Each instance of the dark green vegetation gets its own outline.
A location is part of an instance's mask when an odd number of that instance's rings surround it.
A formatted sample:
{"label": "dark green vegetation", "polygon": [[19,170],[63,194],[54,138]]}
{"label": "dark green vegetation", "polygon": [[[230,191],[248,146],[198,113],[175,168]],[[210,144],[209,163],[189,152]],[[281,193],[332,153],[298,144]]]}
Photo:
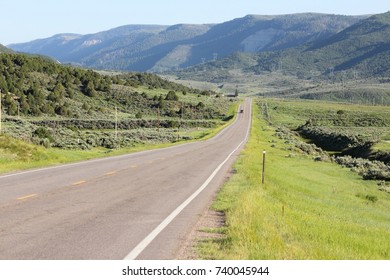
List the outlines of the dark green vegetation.
{"label": "dark green vegetation", "polygon": [[205,133],[204,131],[222,124],[224,120],[229,120],[228,110],[231,102],[210,91],[201,91],[170,82],[152,74],[136,73],[103,75],[91,70],[87,70],[61,65],[42,57],[31,57],[15,54],[0,54],[0,88],[2,92],[3,132],[13,137],[45,146],[69,149],[89,149],[95,147],[113,148],[133,146],[137,144],[171,142],[199,137]]}
{"label": "dark green vegetation", "polygon": [[[360,111],[369,111],[367,107],[307,102],[268,102],[272,125],[269,124],[267,114],[263,114],[263,100],[259,100],[254,109],[251,138],[245,149],[235,165],[235,173],[219,194],[214,207],[218,211],[223,211],[226,215],[226,226],[217,230],[224,236],[199,243],[199,249],[202,257],[208,259],[288,259],[353,260],[390,259],[390,244],[388,240],[390,233],[389,219],[390,195],[380,190],[386,187],[385,183],[378,187],[377,182],[369,180],[362,180],[360,176],[329,161],[314,161],[313,157],[321,156],[321,151],[308,144],[311,148],[298,148],[295,143],[303,141],[295,134],[278,127],[282,124],[296,128],[300,124],[304,123],[311,116],[337,116],[337,111],[344,110],[348,115]],[[265,185],[261,184],[262,150],[267,150]]]}
{"label": "dark green vegetation", "polygon": [[250,15],[219,24],[206,24],[202,25],[184,24],[169,26],[143,25],[134,25],[124,26],[90,35],[62,34],[45,39],[33,41],[28,43],[11,45],[10,47],[17,51],[47,55],[55,58],[62,62],[68,62],[98,69],[115,69],[137,71],[159,71],[173,70],[223,58],[236,52],[253,52],[279,50],[297,46],[301,44],[327,38],[359,21],[365,17],[358,17],[317,14],[296,14],[294,15],[266,16]]}

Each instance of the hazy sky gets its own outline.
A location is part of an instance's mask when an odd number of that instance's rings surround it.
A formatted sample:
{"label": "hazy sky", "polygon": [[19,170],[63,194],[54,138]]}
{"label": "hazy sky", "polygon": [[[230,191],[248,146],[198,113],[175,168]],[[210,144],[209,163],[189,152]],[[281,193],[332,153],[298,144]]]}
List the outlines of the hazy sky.
{"label": "hazy sky", "polygon": [[40,38],[45,38],[60,33],[72,33],[87,34],[106,30],[123,25],[132,24],[159,24],[170,25],[180,23],[219,23],[250,14],[273,15],[306,12],[331,13],[335,14],[354,15],[383,13],[390,10],[390,0],[193,0],[189,1],[181,0],[53,0],[9,0],[0,4],[1,13],[0,20],[0,43],[6,45],[12,43],[24,42]]}

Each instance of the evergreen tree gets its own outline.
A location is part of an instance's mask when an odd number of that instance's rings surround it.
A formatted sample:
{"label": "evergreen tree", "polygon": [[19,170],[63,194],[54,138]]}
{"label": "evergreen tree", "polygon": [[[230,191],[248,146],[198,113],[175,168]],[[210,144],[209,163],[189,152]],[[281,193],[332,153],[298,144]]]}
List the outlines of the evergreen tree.
{"label": "evergreen tree", "polygon": [[165,100],[172,101],[178,101],[179,99],[175,92],[173,91],[169,91],[167,95],[166,96]]}
{"label": "evergreen tree", "polygon": [[86,85],[84,89],[85,96],[86,95],[90,97],[96,97],[96,92],[94,84],[91,80],[89,80]]}

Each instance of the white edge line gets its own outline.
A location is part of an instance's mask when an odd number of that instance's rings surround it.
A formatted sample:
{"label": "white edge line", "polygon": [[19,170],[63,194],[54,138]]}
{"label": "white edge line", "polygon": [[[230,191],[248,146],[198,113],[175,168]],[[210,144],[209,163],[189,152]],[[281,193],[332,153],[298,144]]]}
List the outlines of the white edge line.
{"label": "white edge line", "polygon": [[166,218],[147,236],[123,259],[125,260],[135,260],[145,249],[173,220],[202,192],[209,184],[223,166],[230,158],[240,147],[243,143],[247,141],[248,137],[250,131],[251,123],[249,123],[247,133],[245,138],[227,157],[213,172],[208,178],[201,186],[198,190],[197,190],[179,206]]}
{"label": "white edge line", "polygon": [[205,189],[225,163],[229,160],[233,153],[235,153],[244,141],[242,141],[227,157],[213,172],[209,177],[202,185],[198,190],[197,190],[179,206],[163,221],[143,240],[123,259],[125,260],[135,260],[142,251],[162,232],[181,212],[186,207]]}

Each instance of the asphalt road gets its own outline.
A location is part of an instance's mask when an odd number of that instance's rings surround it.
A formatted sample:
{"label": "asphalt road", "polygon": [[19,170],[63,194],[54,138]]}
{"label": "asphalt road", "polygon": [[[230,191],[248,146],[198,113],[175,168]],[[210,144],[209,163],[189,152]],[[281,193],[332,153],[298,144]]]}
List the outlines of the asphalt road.
{"label": "asphalt road", "polygon": [[251,100],[246,100],[242,105],[243,111],[234,123],[212,139],[156,150],[109,158],[94,160],[73,164],[0,176],[0,259],[14,260],[19,259],[35,260],[50,259],[74,260],[87,259],[174,259],[181,244],[205,208],[209,206],[231,165],[245,142],[250,125]]}

